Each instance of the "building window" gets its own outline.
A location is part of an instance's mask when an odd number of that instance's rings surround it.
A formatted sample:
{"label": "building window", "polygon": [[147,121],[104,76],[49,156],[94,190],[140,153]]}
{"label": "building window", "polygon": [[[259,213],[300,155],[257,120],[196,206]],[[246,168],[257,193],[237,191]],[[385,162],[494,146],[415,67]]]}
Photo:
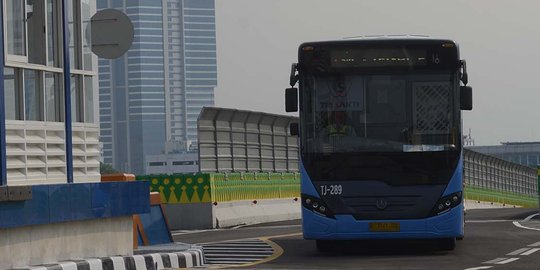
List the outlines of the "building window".
{"label": "building window", "polygon": [[5,112],[5,116],[7,120],[22,120],[21,113],[21,100],[22,100],[20,88],[18,87],[19,83],[17,74],[18,70],[11,68],[6,67],[4,70],[4,84]]}
{"label": "building window", "polygon": [[34,70],[26,69],[23,71],[24,81],[24,96],[25,120],[36,121],[43,121],[42,104],[42,97],[40,89],[40,85],[39,72]]}
{"label": "building window", "polygon": [[25,17],[24,6],[25,1],[17,0],[6,0],[6,9],[4,13],[6,18],[6,26],[7,34],[6,38],[7,46],[7,54],[12,55],[26,56],[26,36]]}
{"label": "building window", "polygon": [[193,161],[173,161],[172,165],[175,166],[193,165],[196,163]]}
{"label": "building window", "polygon": [[85,98],[84,102],[85,112],[85,122],[88,123],[94,123],[94,101],[93,92],[94,94],[93,87],[93,77],[89,76],[84,76],[84,88]]}
{"label": "building window", "polygon": [[79,50],[80,44],[79,40],[80,38],[80,29],[81,29],[79,21],[80,21],[80,16],[78,11],[79,1],[75,0],[71,1],[64,1],[67,5],[66,8],[67,12],[68,26],[69,46],[70,68],[73,69],[80,69],[80,56],[79,58],[80,48]]}
{"label": "building window", "polygon": [[25,1],[21,1],[26,3],[26,18],[28,45],[27,43],[28,53],[28,62],[35,64],[45,65],[46,32],[44,27],[45,23],[45,2],[41,0],[40,1],[30,0]]}
{"label": "building window", "polygon": [[71,81],[71,112],[72,122],[84,122],[83,111],[83,100],[82,89],[80,81],[82,76],[73,74],[72,73],[70,83]]}
{"label": "building window", "polygon": [[46,121],[53,122],[59,122],[63,121],[63,93],[62,89],[60,85],[60,76],[54,73],[46,72],[45,75],[45,101]]}
{"label": "building window", "polygon": [[16,0],[7,0],[5,22],[7,35],[6,44],[7,61],[11,61],[59,67],[58,53],[60,42],[59,30],[60,25],[59,0],[28,0],[24,1]]}
{"label": "building window", "polygon": [[149,166],[155,167],[160,166],[166,166],[166,162],[149,162]]}
{"label": "building window", "polygon": [[60,67],[60,54],[61,50],[59,49],[63,43],[59,39],[61,31],[60,27],[60,5],[58,4],[58,0],[47,0],[46,13],[46,19],[47,25],[46,29],[47,35],[47,65],[49,66]]}
{"label": "building window", "polygon": [[91,39],[91,25],[90,23],[92,11],[91,0],[81,0],[81,10],[82,26],[82,30],[84,34],[84,37],[82,41],[82,52],[83,56],[84,70],[91,71],[92,69],[92,62]]}
{"label": "building window", "polygon": [[62,22],[62,3],[66,3],[69,33],[69,49],[72,83],[68,87],[73,90],[72,97],[72,119],[76,122],[95,123],[94,108],[94,84],[92,78],[97,75],[92,69],[92,63],[95,58],[91,51],[90,17],[95,11],[95,1],[87,0],[6,0],[4,4],[5,12],[4,20],[6,37],[4,50],[6,57],[5,97],[7,102],[5,109],[6,119],[57,122],[64,121],[64,90],[62,65],[63,61]]}

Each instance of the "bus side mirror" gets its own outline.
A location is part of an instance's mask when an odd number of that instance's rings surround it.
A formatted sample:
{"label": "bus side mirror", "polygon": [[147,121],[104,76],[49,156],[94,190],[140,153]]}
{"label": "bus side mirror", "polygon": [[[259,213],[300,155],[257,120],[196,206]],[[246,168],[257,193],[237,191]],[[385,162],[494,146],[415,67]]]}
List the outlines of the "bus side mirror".
{"label": "bus side mirror", "polygon": [[286,112],[297,112],[298,110],[298,92],[297,88],[287,88],[286,91],[285,95],[286,107]]}
{"label": "bus side mirror", "polygon": [[460,106],[461,110],[472,110],[473,106],[472,101],[472,87],[468,86],[461,86],[460,89]]}
{"label": "bus side mirror", "polygon": [[298,136],[299,134],[299,127],[298,123],[290,123],[289,125],[290,135],[293,136]]}

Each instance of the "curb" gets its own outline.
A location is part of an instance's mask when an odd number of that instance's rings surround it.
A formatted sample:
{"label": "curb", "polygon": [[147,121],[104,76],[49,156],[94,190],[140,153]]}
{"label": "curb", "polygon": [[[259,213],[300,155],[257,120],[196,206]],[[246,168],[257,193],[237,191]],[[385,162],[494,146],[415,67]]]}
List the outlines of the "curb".
{"label": "curb", "polygon": [[181,252],[165,253],[156,253],[140,255],[120,256],[67,261],[60,262],[53,264],[48,264],[23,268],[18,268],[15,270],[157,270],[167,268],[185,268],[200,267],[205,265],[205,260],[203,248],[193,248]]}

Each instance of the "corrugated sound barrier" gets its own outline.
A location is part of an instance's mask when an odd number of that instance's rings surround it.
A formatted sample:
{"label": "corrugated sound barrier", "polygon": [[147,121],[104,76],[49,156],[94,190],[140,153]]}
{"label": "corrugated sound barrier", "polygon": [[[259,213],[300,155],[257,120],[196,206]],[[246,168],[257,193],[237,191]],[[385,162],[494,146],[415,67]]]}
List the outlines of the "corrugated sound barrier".
{"label": "corrugated sound barrier", "polygon": [[537,196],[538,188],[538,173],[537,169],[500,159],[495,157],[464,149],[464,177],[466,185],[486,189],[520,194],[535,197]]}
{"label": "corrugated sound barrier", "polygon": [[298,172],[298,144],[297,137],[289,135],[288,129],[290,122],[297,122],[297,118],[258,112],[212,107],[204,107],[198,119],[198,139],[200,172]]}

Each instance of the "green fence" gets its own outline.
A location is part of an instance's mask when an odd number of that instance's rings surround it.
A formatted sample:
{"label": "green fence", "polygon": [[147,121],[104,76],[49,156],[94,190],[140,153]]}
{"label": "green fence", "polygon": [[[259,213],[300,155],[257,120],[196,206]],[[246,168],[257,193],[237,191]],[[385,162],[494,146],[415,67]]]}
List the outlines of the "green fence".
{"label": "green fence", "polygon": [[[250,200],[292,198],[300,196],[300,177],[298,173],[248,173],[210,173],[137,176],[137,180],[150,180],[150,191],[160,193],[162,203],[197,203],[224,202],[242,200]],[[466,186],[465,191],[465,199],[491,202],[528,207],[539,207],[538,197],[471,186]]]}
{"label": "green fence", "polygon": [[527,207],[538,207],[539,205],[538,197],[534,196],[529,196],[515,193],[505,192],[494,190],[482,188],[467,186],[465,189],[465,199],[481,201],[490,202]]}
{"label": "green fence", "polygon": [[150,191],[160,193],[162,203],[167,203],[171,204],[178,203],[222,202],[242,200],[276,199],[283,198],[292,198],[300,196],[300,178],[298,173],[248,173],[210,173],[188,174],[158,175],[147,175],[137,176],[137,180],[150,180]]}
{"label": "green fence", "polygon": [[175,174],[171,175],[144,175],[135,177],[138,180],[150,180],[150,191],[160,193],[162,203],[188,203],[211,202],[210,178],[208,174]]}

